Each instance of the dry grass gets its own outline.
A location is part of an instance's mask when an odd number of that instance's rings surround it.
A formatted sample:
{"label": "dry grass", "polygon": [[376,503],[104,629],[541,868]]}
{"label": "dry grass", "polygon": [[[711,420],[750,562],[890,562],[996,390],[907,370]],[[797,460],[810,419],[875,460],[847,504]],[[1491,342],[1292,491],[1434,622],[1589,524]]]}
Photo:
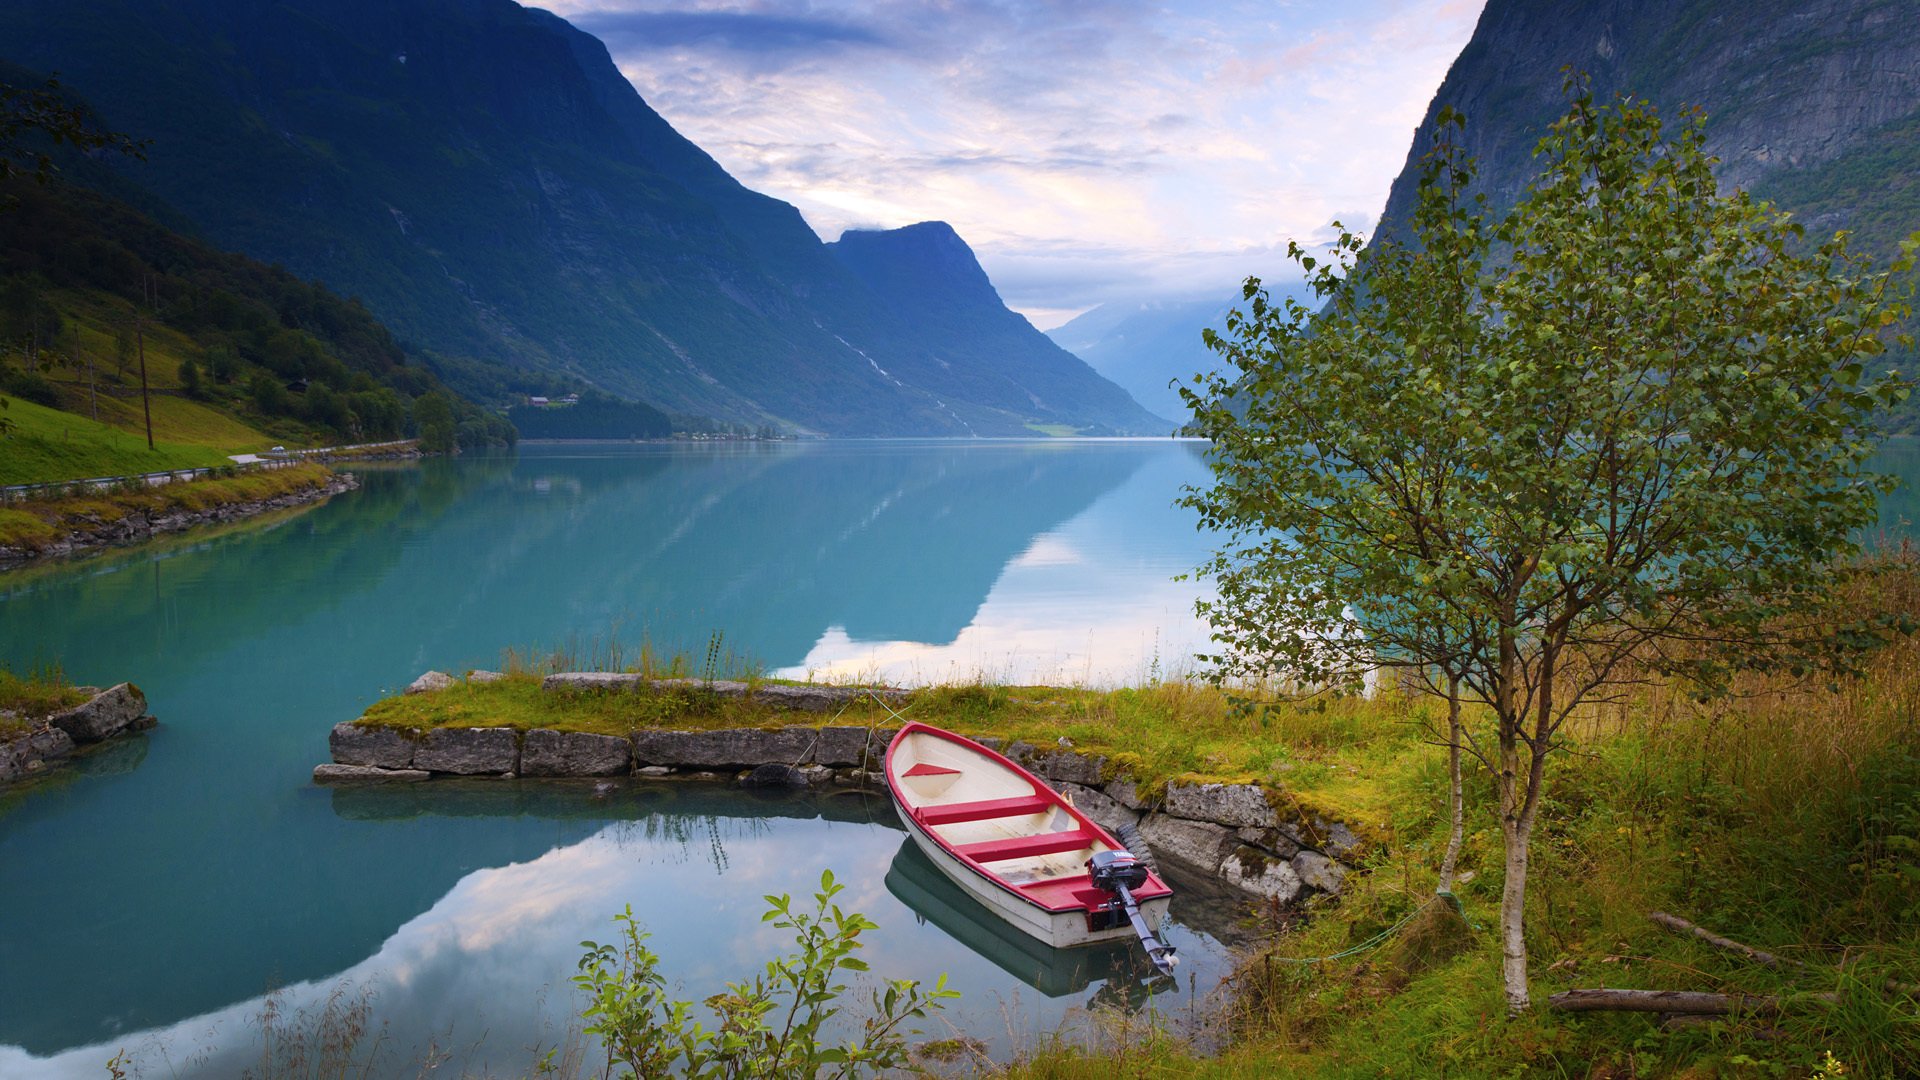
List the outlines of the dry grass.
{"label": "dry grass", "polygon": [[127,490],[113,489],[27,501],[0,508],[0,546],[23,548],[29,552],[44,551],[68,532],[121,520],[131,515],[155,515],[182,510],[201,511],[234,504],[258,501],[322,487],[332,476],[332,470],[317,464],[303,464],[280,469],[253,471],[230,476]]}

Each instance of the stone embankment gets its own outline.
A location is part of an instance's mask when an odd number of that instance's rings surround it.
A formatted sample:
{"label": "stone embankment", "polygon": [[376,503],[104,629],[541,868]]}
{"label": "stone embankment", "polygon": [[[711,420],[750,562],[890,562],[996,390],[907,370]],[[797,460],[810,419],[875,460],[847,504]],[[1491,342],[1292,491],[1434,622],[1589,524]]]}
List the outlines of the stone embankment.
{"label": "stone embankment", "polygon": [[[329,783],[422,781],[437,777],[543,778],[556,777],[632,777],[735,782],[748,787],[879,786],[882,756],[896,729],[889,727],[812,726],[801,722],[783,727],[704,730],[636,730],[624,736],[540,729],[523,733],[511,728],[438,728],[423,733],[343,722],[330,733],[331,763],[315,767],[315,780]],[[1257,784],[1175,780],[1149,794],[1139,779],[1125,774],[1104,756],[1081,753],[1066,745],[1044,747],[984,736],[978,740],[1041,776],[1091,818],[1110,829],[1137,827],[1156,858],[1238,894],[1287,906],[1315,893],[1337,893],[1365,845],[1347,824],[1291,810],[1282,794]],[[568,673],[549,676],[542,685],[549,692],[637,689],[697,689],[804,712],[825,713],[867,696],[904,704],[907,692],[880,688],[764,685],[690,680],[649,680],[634,674]],[[452,677],[429,671],[406,691],[426,694],[453,684]],[[487,682],[498,674],[475,671],[468,680]]]}
{"label": "stone embankment", "polygon": [[29,718],[29,731],[9,739],[0,739],[0,784],[39,774],[78,749],[126,733],[148,729],[157,723],[146,711],[146,699],[136,686],[125,683],[94,693],[89,700],[73,708],[41,718]]}
{"label": "stone embankment", "polygon": [[273,510],[290,508],[322,500],[359,487],[352,473],[338,473],[320,485],[265,499],[236,502],[200,509],[175,508],[159,512],[135,511],[113,519],[97,517],[77,519],[79,523],[43,546],[0,546],[0,570],[40,559],[70,556],[108,547],[139,543],[161,535],[207,524],[237,520]]}

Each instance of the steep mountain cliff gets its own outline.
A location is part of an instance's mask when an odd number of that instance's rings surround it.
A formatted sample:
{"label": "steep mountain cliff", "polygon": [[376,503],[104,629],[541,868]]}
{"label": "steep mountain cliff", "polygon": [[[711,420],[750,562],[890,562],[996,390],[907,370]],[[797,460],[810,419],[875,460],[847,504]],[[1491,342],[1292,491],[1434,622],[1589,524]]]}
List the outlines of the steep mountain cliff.
{"label": "steep mountain cliff", "polygon": [[[1139,429],[1143,413],[1126,392],[1039,332],[1025,318],[1007,309],[966,243],[945,222],[926,222],[889,231],[850,230],[828,249],[898,317],[937,336],[942,345],[923,354],[903,353],[888,369],[889,374],[930,389],[947,399],[959,398],[1014,414],[1059,417],[1058,423],[1073,424],[1068,403],[1080,402],[1080,412],[1098,419],[1087,433],[1108,434]],[[1157,416],[1145,420],[1156,433],[1170,431],[1174,424]]]}
{"label": "steep mountain cliff", "polygon": [[[1382,235],[1404,228],[1416,196],[1420,158],[1428,148],[1433,117],[1441,106],[1452,106],[1466,115],[1465,146],[1479,161],[1481,187],[1498,207],[1512,204],[1535,173],[1532,151],[1550,121],[1564,110],[1563,68],[1587,72],[1597,98],[1625,94],[1649,100],[1670,116],[1689,105],[1707,112],[1707,149],[1718,157],[1722,187],[1740,187],[1793,212],[1814,236],[1852,229],[1856,246],[1884,260],[1903,237],[1920,227],[1920,41],[1912,0],[1489,0],[1472,39],[1454,63],[1428,111],[1383,213]],[[1920,402],[1909,400],[1892,421],[1898,430],[1920,431]],[[1896,350],[1888,359],[1911,372],[1920,367],[1912,350]]]}
{"label": "steep mountain cliff", "polygon": [[[1154,432],[1165,426],[1093,375],[1025,407],[1007,395],[1002,370],[971,371],[965,348],[895,312],[827,250],[791,206],[745,189],[644,104],[599,42],[552,15],[498,0],[19,0],[0,6],[0,56],[35,70],[54,71],[112,127],[152,139],[147,161],[118,172],[220,246],[240,250],[360,297],[402,336],[440,351],[579,376],[603,388],[681,412],[837,434],[1015,433],[1031,422]],[[952,374],[935,389],[902,375],[943,363]],[[1031,344],[1005,361],[1043,366],[1056,360]]]}

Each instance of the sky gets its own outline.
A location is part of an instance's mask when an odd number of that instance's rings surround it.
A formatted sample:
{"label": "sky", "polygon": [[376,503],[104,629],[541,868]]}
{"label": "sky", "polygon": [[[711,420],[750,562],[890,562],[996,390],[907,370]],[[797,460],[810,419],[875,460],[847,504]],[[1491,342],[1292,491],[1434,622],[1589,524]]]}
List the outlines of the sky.
{"label": "sky", "polygon": [[545,6],[605,40],[617,63],[650,105],[746,185],[795,204],[824,240],[851,228],[891,228],[927,220],[946,220],[971,244],[1008,305],[1046,329],[1101,302],[1233,295],[1244,276],[1282,277],[1287,242],[1324,240],[1332,220],[1370,231],[1407,153],[1415,128],[1451,62],[1470,36],[1484,0],[1200,0],[1165,3],[1105,0],[545,0]]}

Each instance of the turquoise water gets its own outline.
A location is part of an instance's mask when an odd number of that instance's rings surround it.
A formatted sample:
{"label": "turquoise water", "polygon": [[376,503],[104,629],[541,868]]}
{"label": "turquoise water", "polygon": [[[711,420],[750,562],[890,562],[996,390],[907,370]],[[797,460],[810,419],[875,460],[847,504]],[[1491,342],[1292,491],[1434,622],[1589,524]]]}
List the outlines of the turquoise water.
{"label": "turquoise water", "polygon": [[758,922],[764,892],[806,892],[829,866],[852,886],[844,900],[882,923],[868,954],[877,975],[929,978],[948,971],[965,995],[953,1019],[1001,1050],[1054,1027],[1074,1005],[1153,992],[1170,1009],[1218,983],[1229,929],[1198,908],[1175,911],[1191,983],[1149,988],[1115,956],[1030,956],[968,920],[966,904],[916,873],[888,808],[854,796],[757,800],[720,789],[636,784],[608,792],[546,784],[440,784],[397,792],[327,791],[309,783],[331,727],[426,669],[497,665],[505,647],[605,648],[609,639],[703,652],[711,637],[779,672],[870,672],[899,681],[966,676],[1116,682],[1171,666],[1203,637],[1190,615],[1195,586],[1170,580],[1202,557],[1206,541],[1170,500],[1205,474],[1194,447],[1171,442],[554,448],[365,472],[363,489],[291,517],[208,538],[0,577],[0,658],[18,667],[53,660],[80,683],[138,682],[162,726],[0,801],[0,1061],[0,1077],[94,1076],[123,1048],[146,1075],[232,1075],[259,1058],[263,1015],[320,1009],[329,994],[365,995],[395,1076],[431,1045],[466,1067],[519,1074],[578,1009],[568,982],[583,938],[612,939],[611,916],[629,903],[651,929],[666,970],[696,997],[746,975],[781,943]]}
{"label": "turquoise water", "polygon": [[[332,993],[367,1000],[384,1048],[380,1075],[409,1075],[427,1050],[452,1054],[452,1066],[519,1075],[578,1010],[568,982],[583,938],[612,939],[611,915],[630,903],[688,996],[711,994],[781,946],[759,920],[763,892],[807,892],[829,866],[851,885],[845,901],[881,923],[868,955],[878,975],[929,978],[947,971],[965,995],[950,1018],[997,1051],[1031,1043],[1083,1004],[1149,997],[1174,1014],[1199,1011],[1226,968],[1233,921],[1182,897],[1171,936],[1189,962],[1179,986],[1148,984],[1123,953],[1051,955],[1010,940],[913,857],[886,806],[857,796],[760,798],[699,786],[446,783],[394,791],[326,791],[308,782],[332,726],[427,669],[496,665],[506,647],[605,651],[610,640],[702,653],[712,637],[779,673],[866,673],[904,682],[963,677],[1115,683],[1180,668],[1205,634],[1190,614],[1196,586],[1171,580],[1206,555],[1207,539],[1171,500],[1207,477],[1195,447],[1166,441],[553,448],[366,472],[364,489],[276,522],[0,578],[0,658],[17,667],[56,661],[78,682],[137,681],[163,726],[0,801],[0,1077],[94,1077],[124,1048],[142,1076],[229,1076],[258,1061],[264,1015],[319,1011]],[[1920,511],[1911,484],[1886,502],[1889,536],[1908,535]],[[1902,441],[1882,453],[1882,468],[1920,478],[1920,445]]]}

